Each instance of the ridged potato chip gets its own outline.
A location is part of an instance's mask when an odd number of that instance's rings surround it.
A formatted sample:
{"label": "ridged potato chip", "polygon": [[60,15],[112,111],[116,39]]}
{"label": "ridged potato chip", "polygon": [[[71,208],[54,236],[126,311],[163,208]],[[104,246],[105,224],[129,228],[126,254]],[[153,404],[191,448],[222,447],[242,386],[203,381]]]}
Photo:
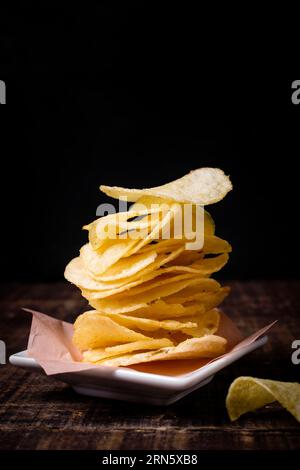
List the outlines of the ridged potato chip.
{"label": "ridged potato chip", "polygon": [[272,402],[277,401],[295,417],[298,422],[300,422],[300,384],[298,383],[283,382],[250,377],[238,377],[230,386],[226,399],[226,405],[229,416],[232,421],[238,419],[242,414],[256,410]]}

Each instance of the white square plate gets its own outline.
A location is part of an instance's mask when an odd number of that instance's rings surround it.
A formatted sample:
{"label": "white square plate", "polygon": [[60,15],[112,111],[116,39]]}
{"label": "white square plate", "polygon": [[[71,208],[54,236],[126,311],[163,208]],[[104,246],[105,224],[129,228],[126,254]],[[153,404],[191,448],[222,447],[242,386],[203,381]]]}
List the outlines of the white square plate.
{"label": "white square plate", "polygon": [[[71,372],[55,375],[55,378],[71,385],[77,393],[98,397],[159,405],[168,405],[173,403],[193,391],[209,383],[216,373],[242,357],[265,344],[268,340],[268,336],[263,336],[252,343],[235,351],[230,354],[194,370],[175,370],[181,361],[173,361],[170,370],[174,368],[170,375],[162,373],[153,372],[153,368],[141,365],[134,368],[116,367],[101,367],[79,372]],[[9,361],[13,365],[45,373],[35,359],[27,357],[27,350],[11,355]],[[169,366],[165,364],[171,361],[164,361],[164,369]]]}

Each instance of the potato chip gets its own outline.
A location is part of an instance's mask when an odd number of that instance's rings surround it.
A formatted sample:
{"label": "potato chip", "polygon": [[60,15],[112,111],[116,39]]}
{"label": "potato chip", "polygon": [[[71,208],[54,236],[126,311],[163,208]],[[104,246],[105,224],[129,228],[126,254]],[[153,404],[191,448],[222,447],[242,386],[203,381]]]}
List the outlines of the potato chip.
{"label": "potato chip", "polygon": [[119,199],[124,199],[128,201],[135,201],[144,196],[152,196],[162,198],[165,200],[205,205],[211,204],[219,201],[224,198],[227,193],[232,189],[232,185],[228,176],[225,175],[223,171],[217,168],[201,168],[191,172],[179,179],[161,186],[145,189],[130,189],[119,187],[100,186],[101,191],[111,197]]}
{"label": "potato chip", "polygon": [[[188,321],[184,322],[173,320],[167,320],[161,321],[149,318],[136,317],[127,315],[112,313],[105,314],[101,312],[101,314],[107,316],[117,323],[123,326],[134,329],[138,329],[144,331],[153,331],[161,329],[172,331],[181,331],[185,332],[189,329],[198,328],[198,322],[194,321]],[[191,336],[195,336],[192,333]]]}
{"label": "potato chip", "polygon": [[204,254],[215,254],[228,253],[232,251],[231,245],[225,240],[213,235],[212,235],[205,237],[203,249]]}
{"label": "potato chip", "polygon": [[87,349],[103,347],[141,340],[146,340],[148,337],[142,334],[129,329],[116,323],[112,319],[93,312],[86,312],[77,318],[74,325],[74,332],[73,341],[80,351]]}
{"label": "potato chip", "polygon": [[[145,307],[149,303],[180,291],[189,286],[194,286],[197,290],[198,293],[205,292],[215,292],[220,286],[214,279],[201,279],[189,278],[165,285],[161,285],[135,295],[117,295],[113,298],[93,299],[90,293],[86,291],[83,292],[84,297],[88,299],[90,304],[97,310],[110,311],[117,311],[122,314],[125,311],[130,311]],[[172,302],[176,304],[181,302]]]}
{"label": "potato chip", "polygon": [[[139,254],[133,255],[129,258],[122,258],[113,265],[102,274],[98,275],[91,273],[92,276],[95,280],[107,282],[111,281],[115,281],[126,278],[130,278],[138,273],[143,270],[154,262],[157,257],[157,253],[153,250],[149,251],[150,252]],[[87,268],[87,266],[84,267]]]}
{"label": "potato chip", "polygon": [[213,273],[219,271],[227,262],[229,258],[228,254],[227,253],[223,253],[223,254],[216,256],[212,258],[204,258],[194,262],[190,267],[203,275],[205,275]]}
{"label": "potato chip", "polygon": [[[83,227],[85,229],[89,231],[89,239],[93,249],[99,249],[107,239],[117,239],[123,231],[135,231],[135,240],[142,238],[158,223],[159,218],[159,214],[164,209],[157,205],[155,208],[149,208],[142,211],[133,210],[106,215]],[[130,238],[133,238],[132,233]],[[129,221],[128,219],[134,219]]]}
{"label": "potato chip", "polygon": [[254,411],[272,402],[277,401],[295,417],[298,422],[300,422],[300,383],[283,382],[250,377],[238,377],[230,386],[226,399],[226,405],[229,416],[232,421],[236,420],[243,414],[252,411]]}
{"label": "potato chip", "polygon": [[115,303],[111,304],[110,302],[105,303],[104,301],[91,301],[90,304],[95,308],[99,307],[99,303],[101,302],[101,312],[111,314],[117,313],[142,317],[147,317],[160,320],[161,319],[165,319],[176,318],[182,316],[190,316],[202,309],[198,304],[194,303],[186,307],[180,304],[168,304],[162,300],[156,300],[149,304],[145,303],[135,304],[130,305],[126,304],[116,306]]}
{"label": "potato chip", "polygon": [[202,314],[188,318],[185,318],[185,321],[189,320],[197,323],[196,327],[184,327],[181,331],[187,335],[195,337],[201,337],[205,335],[214,334],[218,329],[220,321],[220,315],[217,309],[212,309]]}
{"label": "potato chip", "polygon": [[97,362],[102,365],[111,366],[129,366],[134,364],[141,363],[164,360],[188,359],[203,358],[212,358],[217,357],[225,352],[227,342],[224,338],[214,335],[208,335],[201,338],[193,338],[185,340],[174,347],[167,347],[144,353],[132,354],[126,354],[115,358],[102,360]]}
{"label": "potato chip", "polygon": [[[200,279],[198,284],[198,282],[192,283],[180,291],[164,298],[165,302],[173,304],[174,303],[186,303],[192,301],[198,300],[200,302],[207,302],[211,299],[215,298],[218,293],[219,295],[228,293],[229,291],[227,287],[221,288],[220,284],[209,284],[205,286],[205,289],[199,289]],[[204,285],[204,282],[201,282],[201,285]],[[211,278],[206,280],[212,280]],[[201,280],[204,281],[204,279]]]}
{"label": "potato chip", "polygon": [[[182,304],[169,304],[162,300],[157,300],[143,307],[138,308],[129,312],[123,311],[122,313],[126,315],[129,313],[133,316],[155,319],[160,320],[171,319],[183,317],[190,317],[198,313],[204,313],[204,309],[202,305],[196,302],[190,302],[189,305],[185,306]],[[116,310],[110,309],[109,313],[120,313]]]}
{"label": "potato chip", "polygon": [[[156,286],[170,283],[178,281],[182,279],[187,279],[199,276],[199,271],[196,269],[191,269],[190,272],[177,273],[177,267],[172,267],[161,270],[157,270],[148,272],[143,277],[139,276],[135,276],[129,279],[123,279],[115,281],[101,282],[94,279],[83,269],[79,259],[72,260],[66,276],[70,281],[75,283],[86,292],[89,291],[88,296],[90,298],[98,299],[118,295],[123,293],[135,295],[136,293],[144,291]],[[133,289],[140,285],[139,289]]]}
{"label": "potato chip", "polygon": [[174,266],[180,266],[185,267],[190,265],[196,261],[198,261],[204,257],[204,253],[203,252],[199,252],[195,250],[182,250],[182,252],[173,260],[167,263],[166,264],[167,267]]}
{"label": "potato chip", "polygon": [[[154,291],[154,295],[165,296],[178,291],[182,288],[181,286],[188,286],[196,279],[204,279],[198,275],[197,272],[172,275],[172,272],[168,272],[175,267],[170,267],[161,272],[151,272],[144,276],[144,277],[127,284],[114,288],[108,290],[100,289],[100,287],[93,289],[81,286],[85,288],[84,292],[87,296],[88,299],[104,299],[109,297],[115,299],[124,299],[124,297],[136,297],[144,293],[147,297],[147,291],[152,291],[151,299]],[[88,285],[95,285],[100,283],[92,284],[92,281]],[[92,290],[91,292],[87,292],[87,290]]]}
{"label": "potato chip", "polygon": [[[168,253],[162,253],[155,258],[152,263],[150,263],[142,269],[137,270],[138,266],[134,266],[134,260],[137,255],[133,255],[128,258],[124,258],[119,261],[123,261],[123,265],[128,267],[127,271],[124,268],[124,271],[128,272],[135,270],[138,271],[124,279],[120,282],[120,286],[124,282],[129,283],[145,277],[148,273],[153,273],[153,279],[163,273],[159,268],[176,259],[177,257],[184,249],[183,247],[177,247],[177,249],[173,251],[169,251]],[[111,282],[104,279],[107,283],[107,288],[109,288],[110,282],[118,283],[116,282],[119,280],[112,277]],[[144,259],[149,256],[149,254],[154,252],[153,251],[141,254]],[[101,280],[102,276],[95,276],[95,275],[91,277],[97,281]],[[109,270],[117,269],[118,262]],[[138,263],[141,267],[142,262]],[[106,274],[108,271],[105,272],[104,278]]]}
{"label": "potato chip", "polygon": [[124,355],[134,351],[158,349],[166,347],[173,346],[172,340],[165,338],[160,339],[150,339],[142,341],[138,341],[110,347],[102,348],[98,348],[87,350],[83,352],[83,360],[88,362],[95,363],[99,362],[99,361],[109,357]]}
{"label": "potato chip", "polygon": [[[83,289],[93,291],[90,295],[93,298],[102,298],[114,295],[130,289],[141,284],[143,286],[137,291],[131,291],[132,294],[152,287],[186,278],[192,277],[206,271],[205,267],[201,268],[198,265],[194,268],[172,266],[167,268],[151,270],[151,268],[142,270],[138,276],[134,275],[128,278],[118,279],[115,281],[100,281],[94,276],[90,275],[88,271],[85,270],[81,257],[73,259],[66,267],[65,276],[68,280]],[[165,257],[161,257],[158,261],[156,265],[162,264],[165,260],[171,259],[177,254],[174,253]],[[186,272],[186,274],[181,274],[181,278],[175,275],[179,271]],[[155,278],[159,279],[151,283],[149,282]],[[174,272],[175,276],[169,276]]]}
{"label": "potato chip", "polygon": [[116,240],[110,240],[105,243],[104,249],[100,252],[93,249],[90,243],[83,246],[80,251],[80,256],[83,261],[84,265],[89,267],[89,271],[90,271],[99,275],[103,273],[118,261],[129,252],[129,250],[139,241],[132,239],[128,238],[123,240],[120,239]]}
{"label": "potato chip", "polygon": [[135,245],[129,250],[128,255],[133,254],[139,251],[142,247],[146,245],[153,240],[158,239],[162,231],[169,227],[173,218],[176,217],[181,210],[180,204],[173,204],[169,206],[169,207],[161,221],[153,227],[149,234],[142,239]]}

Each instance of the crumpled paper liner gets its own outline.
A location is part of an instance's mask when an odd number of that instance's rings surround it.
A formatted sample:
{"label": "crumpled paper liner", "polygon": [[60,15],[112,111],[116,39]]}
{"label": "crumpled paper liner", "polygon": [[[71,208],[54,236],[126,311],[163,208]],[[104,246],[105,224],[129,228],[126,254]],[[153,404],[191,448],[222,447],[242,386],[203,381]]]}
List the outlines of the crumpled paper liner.
{"label": "crumpled paper liner", "polygon": [[[24,310],[32,314],[32,323],[28,343],[27,352],[28,356],[34,358],[44,370],[47,375],[84,371],[106,366],[80,362],[82,357],[81,352],[72,344],[73,329],[73,325],[71,324],[36,311],[25,309]],[[234,351],[252,343],[267,332],[276,322],[276,321],[261,329],[245,339],[242,339],[242,334],[232,321],[221,311],[221,316],[220,327],[216,334],[224,337],[228,340],[227,348],[228,352],[217,358],[212,359],[160,361],[159,366],[158,363],[139,364],[129,367],[133,369],[152,373],[165,373],[168,375],[176,375],[193,370],[231,354]],[[174,362],[176,365],[176,372],[173,374]]]}

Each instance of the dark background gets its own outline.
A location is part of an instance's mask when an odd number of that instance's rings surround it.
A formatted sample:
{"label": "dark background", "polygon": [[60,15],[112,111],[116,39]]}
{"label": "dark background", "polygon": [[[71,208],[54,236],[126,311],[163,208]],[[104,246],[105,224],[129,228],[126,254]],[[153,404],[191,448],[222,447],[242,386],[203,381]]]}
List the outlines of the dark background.
{"label": "dark background", "polygon": [[1,59],[0,78],[7,83],[7,106],[0,106],[1,124],[1,233],[3,237],[1,253],[1,280],[46,281],[61,279],[66,263],[75,255],[88,236],[80,227],[94,218],[97,205],[108,200],[98,189],[100,184],[134,187],[148,187],[165,183],[201,166],[218,166],[231,176],[234,189],[221,203],[208,207],[215,219],[218,234],[231,242],[234,250],[228,265],[221,273],[222,278],[298,278],[298,235],[297,230],[299,181],[297,163],[299,156],[300,108],[291,103],[291,80],[261,75],[257,69],[245,70],[239,56],[232,67],[225,50],[217,56],[209,48],[209,38],[201,36],[201,24],[191,11],[163,12],[159,15],[134,7],[111,8],[104,4],[96,10],[88,11],[44,8],[35,13],[29,8],[1,14]]}

